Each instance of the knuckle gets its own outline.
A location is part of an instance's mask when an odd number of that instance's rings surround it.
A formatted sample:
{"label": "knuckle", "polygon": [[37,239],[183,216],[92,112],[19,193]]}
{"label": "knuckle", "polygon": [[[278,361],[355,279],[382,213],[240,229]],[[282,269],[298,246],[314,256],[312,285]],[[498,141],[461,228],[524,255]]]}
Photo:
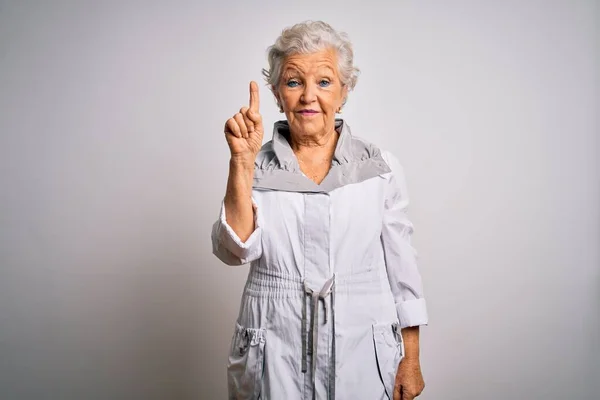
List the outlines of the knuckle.
{"label": "knuckle", "polygon": [[237,115],[236,113],[235,119],[237,123],[240,127],[245,126],[245,122],[242,114],[238,113]]}
{"label": "knuckle", "polygon": [[261,120],[262,118],[260,114],[251,110],[248,112],[248,116],[254,121],[257,122]]}

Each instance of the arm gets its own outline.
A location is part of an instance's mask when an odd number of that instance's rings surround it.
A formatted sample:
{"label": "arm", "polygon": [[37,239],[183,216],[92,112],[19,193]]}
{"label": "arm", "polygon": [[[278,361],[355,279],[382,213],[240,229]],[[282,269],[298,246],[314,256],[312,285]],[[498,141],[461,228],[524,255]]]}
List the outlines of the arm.
{"label": "arm", "polygon": [[425,386],[420,366],[419,351],[419,326],[414,327],[409,327],[402,329],[402,333],[405,349],[405,355],[400,364],[397,371],[393,399],[396,400],[411,400],[420,395]]}
{"label": "arm", "polygon": [[413,226],[406,213],[409,201],[403,170],[397,159],[389,153],[384,153],[383,156],[392,171],[388,184],[384,208],[384,218],[381,237],[384,253],[387,272],[401,328],[413,327],[427,324],[428,318],[421,277],[417,264],[417,254],[411,243],[411,238],[413,231]]}
{"label": "arm", "polygon": [[405,351],[405,358],[413,360],[419,360],[420,353],[419,346],[419,337],[420,329],[418,325],[414,327],[406,327],[401,330]]}
{"label": "arm", "polygon": [[242,265],[260,258],[262,254],[261,230],[258,206],[252,198],[252,184],[253,170],[243,164],[238,164],[233,159],[230,163],[230,168],[226,194],[221,207],[220,217],[213,226],[212,233],[213,253],[227,265]]}
{"label": "arm", "polygon": [[383,226],[381,238],[383,245],[387,272],[395,302],[403,338],[405,353],[397,372],[393,400],[411,400],[418,396],[424,388],[424,383],[420,367],[419,352],[419,326],[427,324],[428,318],[423,292],[421,277],[418,270],[416,260],[416,252],[410,241],[413,230],[413,226],[407,216],[406,212],[409,202],[403,170],[397,159],[388,153],[383,155],[392,172],[388,182],[388,188],[386,196]]}
{"label": "arm", "polygon": [[246,241],[255,229],[254,212],[252,198],[252,184],[254,172],[254,162],[250,165],[242,160],[231,158],[230,163],[229,174],[224,202],[224,208],[228,211],[226,217],[226,221],[242,242]]}
{"label": "arm", "polygon": [[226,264],[231,265],[245,264],[261,257],[262,253],[261,233],[258,208],[252,197],[252,186],[254,171],[254,162],[262,144],[263,132],[262,118],[259,112],[259,97],[258,86],[254,81],[250,83],[250,107],[244,107],[225,123],[225,136],[231,152],[230,166],[226,192],[221,208],[220,218],[213,226],[211,237],[213,246],[213,253]]}

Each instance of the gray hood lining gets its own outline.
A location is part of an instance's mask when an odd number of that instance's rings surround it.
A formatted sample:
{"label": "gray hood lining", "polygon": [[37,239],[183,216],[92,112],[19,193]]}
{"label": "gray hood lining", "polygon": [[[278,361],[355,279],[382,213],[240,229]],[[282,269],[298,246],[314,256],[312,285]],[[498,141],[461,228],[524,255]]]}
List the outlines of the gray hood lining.
{"label": "gray hood lining", "polygon": [[381,151],[375,146],[361,139],[352,136],[349,126],[341,119],[336,119],[335,127],[340,136],[337,143],[331,168],[324,180],[319,185],[302,174],[296,157],[288,142],[289,132],[289,126],[286,120],[278,121],[274,124],[273,139],[264,145],[256,158],[253,188],[257,189],[315,193],[327,193],[346,185],[361,182],[391,171],[388,165],[381,155]]}

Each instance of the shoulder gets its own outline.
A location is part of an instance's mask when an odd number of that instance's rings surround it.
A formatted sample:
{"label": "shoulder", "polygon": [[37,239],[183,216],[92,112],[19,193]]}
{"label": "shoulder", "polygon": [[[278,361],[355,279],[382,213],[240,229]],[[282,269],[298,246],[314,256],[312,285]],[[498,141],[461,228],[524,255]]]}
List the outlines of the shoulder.
{"label": "shoulder", "polygon": [[388,151],[382,151],[382,157],[385,161],[391,171],[387,176],[387,180],[390,187],[394,188],[394,191],[399,193],[403,196],[407,196],[407,185],[405,173],[404,168],[402,164],[399,160],[392,152]]}
{"label": "shoulder", "polygon": [[359,136],[353,136],[348,137],[350,143],[344,144],[344,151],[340,154],[342,159],[341,162],[351,162],[362,161],[368,159],[381,157],[382,152],[378,146],[371,142]]}
{"label": "shoulder", "polygon": [[381,153],[382,157],[389,167],[394,175],[398,175],[402,176],[404,173],[404,169],[398,158],[391,152],[387,150],[383,150]]}

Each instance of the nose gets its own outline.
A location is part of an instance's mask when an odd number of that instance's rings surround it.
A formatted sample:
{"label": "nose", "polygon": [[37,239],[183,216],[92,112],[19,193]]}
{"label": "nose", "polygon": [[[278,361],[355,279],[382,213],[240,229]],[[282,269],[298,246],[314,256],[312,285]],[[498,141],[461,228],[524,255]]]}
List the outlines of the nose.
{"label": "nose", "polygon": [[314,84],[308,84],[308,83],[304,85],[304,90],[300,99],[301,102],[305,104],[309,104],[315,101],[316,99],[316,88]]}

